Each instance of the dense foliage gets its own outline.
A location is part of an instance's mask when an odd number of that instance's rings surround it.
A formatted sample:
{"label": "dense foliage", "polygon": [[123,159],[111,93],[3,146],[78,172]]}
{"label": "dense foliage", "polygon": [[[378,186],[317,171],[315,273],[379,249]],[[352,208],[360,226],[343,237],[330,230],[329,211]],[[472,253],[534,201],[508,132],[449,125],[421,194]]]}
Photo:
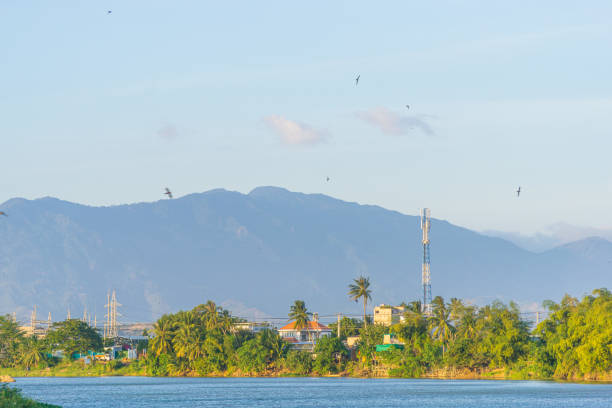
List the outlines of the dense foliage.
{"label": "dense foliage", "polygon": [[549,301],[545,303],[550,312],[550,316],[537,327],[536,332],[542,339],[543,351],[540,355],[540,360],[552,362],[551,368],[556,377],[565,378],[581,377],[585,376],[594,378],[607,373],[612,369],[612,293],[606,289],[597,289],[589,296],[584,297],[581,301],[566,295],[559,304]]}
{"label": "dense foliage", "polygon": [[[401,323],[389,327],[363,324],[363,320],[342,317],[339,336],[337,323],[331,324],[332,336],[318,340],[312,352],[295,349],[273,330],[263,330],[256,333],[235,328],[239,320],[211,301],[190,310],[162,316],[155,324],[149,341],[138,345],[140,350],[148,349],[146,358],[130,363],[115,361],[104,365],[105,372],[130,368],[130,372],[156,376],[203,375],[328,375],[332,374],[365,375],[389,374],[393,376],[410,377],[463,374],[488,375],[494,372],[517,378],[611,378],[612,370],[612,295],[607,289],[599,289],[580,300],[567,296],[559,303],[545,302],[550,315],[536,327],[523,319],[516,304],[496,302],[480,307],[466,304],[454,298],[447,302],[440,297],[434,298],[432,315],[424,316],[418,301],[408,303]],[[47,353],[61,348],[68,356],[70,352],[101,349],[101,340],[95,330],[77,320],[56,323],[46,338],[25,337],[10,318],[0,316],[0,367],[40,368],[54,363]],[[303,301],[296,301],[291,307],[289,315],[306,325],[311,317]],[[398,345],[383,351],[376,351],[386,335],[392,335]],[[351,350],[347,349],[346,338],[359,335],[357,346]]]}
{"label": "dense foliage", "polygon": [[38,338],[34,336],[27,336],[19,329],[19,325],[7,316],[0,316],[0,367],[22,367],[28,369],[36,367],[44,367],[54,364],[58,361],[50,356],[55,351],[61,350],[70,359],[75,352],[100,351],[102,347],[102,339],[98,332],[86,323],[75,319],[54,323],[45,338]]}

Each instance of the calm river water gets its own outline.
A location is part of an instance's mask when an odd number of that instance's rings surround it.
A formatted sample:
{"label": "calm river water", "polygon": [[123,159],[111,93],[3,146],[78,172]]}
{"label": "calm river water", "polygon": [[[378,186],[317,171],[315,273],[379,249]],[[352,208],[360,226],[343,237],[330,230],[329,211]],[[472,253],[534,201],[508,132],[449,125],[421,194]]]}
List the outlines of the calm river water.
{"label": "calm river water", "polygon": [[307,407],[454,407],[506,407],[555,408],[583,407],[587,408],[612,407],[612,384],[578,384],[526,381],[431,380],[312,378],[163,378],[128,377],[103,377],[99,378],[18,378],[15,385],[22,389],[24,394],[37,400],[67,407]]}

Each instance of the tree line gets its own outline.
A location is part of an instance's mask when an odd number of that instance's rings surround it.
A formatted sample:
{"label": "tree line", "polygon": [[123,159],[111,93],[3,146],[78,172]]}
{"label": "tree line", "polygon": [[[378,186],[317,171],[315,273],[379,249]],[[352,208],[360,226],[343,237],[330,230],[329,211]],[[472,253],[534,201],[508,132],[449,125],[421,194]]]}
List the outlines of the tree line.
{"label": "tree line", "polygon": [[[214,375],[324,375],[340,373],[363,376],[371,375],[382,368],[392,376],[417,377],[458,370],[481,375],[497,370],[516,378],[609,378],[612,368],[612,294],[606,289],[598,289],[580,300],[566,295],[559,304],[548,300],[544,305],[549,311],[549,316],[535,327],[522,317],[516,304],[496,302],[483,306],[468,305],[456,297],[446,301],[440,296],[433,299],[431,315],[424,315],[420,301],[404,303],[405,311],[402,321],[390,327],[368,324],[365,305],[371,296],[369,279],[361,277],[349,286],[349,299],[364,302],[364,315],[362,319],[343,318],[340,322],[331,324],[332,336],[317,340],[312,353],[295,349],[274,330],[263,330],[255,334],[246,330],[237,330],[235,324],[242,321],[211,301],[189,310],[165,315],[155,322],[151,338],[139,347],[147,350],[146,356],[136,363],[141,373],[153,376]],[[59,363],[49,353],[60,348],[69,359],[75,352],[102,349],[102,340],[96,330],[76,319],[55,323],[45,338],[26,337],[8,316],[0,317],[0,367],[39,368]],[[288,317],[296,322],[296,329],[306,327],[311,316],[303,301],[297,300],[290,308]],[[384,334],[393,334],[404,346],[377,352],[376,345],[382,344]],[[345,341],[349,337],[358,337],[355,348],[348,350]]]}

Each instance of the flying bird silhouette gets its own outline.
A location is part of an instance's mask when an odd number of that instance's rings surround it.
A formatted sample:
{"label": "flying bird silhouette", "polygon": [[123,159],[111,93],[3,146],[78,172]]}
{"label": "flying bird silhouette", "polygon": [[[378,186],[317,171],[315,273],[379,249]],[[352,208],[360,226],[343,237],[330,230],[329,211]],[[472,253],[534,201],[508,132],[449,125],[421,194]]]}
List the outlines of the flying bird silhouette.
{"label": "flying bird silhouette", "polygon": [[360,76],[360,75],[359,73],[355,80],[355,85],[357,86],[359,82]]}
{"label": "flying bird silhouette", "polygon": [[167,195],[170,200],[171,198],[172,200],[173,196],[170,190],[166,187],[165,189],[165,193],[163,194]]}
{"label": "flying bird silhouette", "polygon": [[517,197],[520,197],[521,189],[520,185],[516,191],[517,195]]}
{"label": "flying bird silhouette", "polygon": [[108,9],[107,14],[111,14],[112,12],[113,11],[109,10]]}
{"label": "flying bird silhouette", "polygon": [[405,108],[410,109],[410,106],[408,105],[405,106],[407,107]]}
{"label": "flying bird silhouette", "polygon": [[5,212],[1,211],[0,210],[0,215],[3,215],[8,217],[8,216]]}
{"label": "flying bird silhouette", "polygon": [[328,183],[330,181],[330,177],[327,177],[326,180]]}

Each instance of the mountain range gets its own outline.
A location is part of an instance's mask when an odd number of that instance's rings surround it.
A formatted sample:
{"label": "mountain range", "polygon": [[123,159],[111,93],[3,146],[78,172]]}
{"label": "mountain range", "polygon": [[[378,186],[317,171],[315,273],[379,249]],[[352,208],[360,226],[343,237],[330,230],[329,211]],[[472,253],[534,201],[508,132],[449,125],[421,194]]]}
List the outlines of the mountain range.
{"label": "mountain range", "polygon": [[[109,291],[116,290],[123,321],[152,321],[164,313],[191,308],[210,299],[244,317],[285,317],[294,299],[304,300],[311,311],[326,315],[338,313],[359,313],[361,306],[349,300],[347,285],[360,274],[371,278],[372,304],[386,303],[395,304],[420,298],[422,249],[419,217],[368,205],[347,202],[319,194],[302,194],[275,187],[259,187],[247,194],[218,189],[155,202],[103,207],[86,206],[48,197],[34,200],[14,198],[0,205],[0,209],[9,215],[0,219],[0,314],[16,312],[22,320],[27,319],[34,304],[43,319],[50,311],[54,320],[64,319],[69,308],[73,316],[81,316],[85,308],[101,320]],[[506,240],[481,234],[434,218],[431,229],[431,266],[433,295],[462,298],[475,303],[514,300],[527,309],[546,299],[559,299],[565,292],[579,296],[599,287],[611,287],[612,243],[602,238],[592,237],[536,253],[519,247]]]}

